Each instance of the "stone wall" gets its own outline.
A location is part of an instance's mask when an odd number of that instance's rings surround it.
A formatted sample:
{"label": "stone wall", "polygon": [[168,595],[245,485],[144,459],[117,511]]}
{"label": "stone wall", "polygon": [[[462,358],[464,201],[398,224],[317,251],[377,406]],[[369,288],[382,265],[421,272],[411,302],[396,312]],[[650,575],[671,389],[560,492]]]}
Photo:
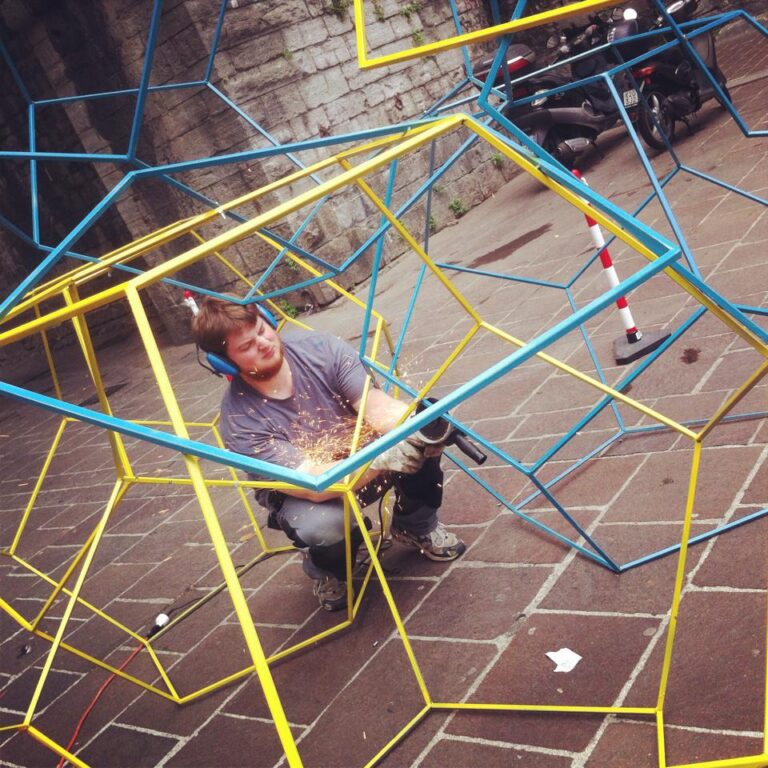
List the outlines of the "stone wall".
{"label": "stone wall", "polygon": [[[463,76],[460,51],[364,72],[358,70],[351,2],[338,0],[229,0],[210,82],[266,132],[280,142],[333,135],[391,124],[418,116]],[[141,74],[152,6],[149,0],[100,0],[86,4],[73,0],[54,2],[11,0],[0,7],[4,36],[24,81],[35,99],[135,88]],[[139,143],[138,158],[150,166],[265,147],[267,139],[213,91],[201,86],[150,94]],[[129,94],[39,109],[38,148],[53,151],[124,152],[128,143],[134,100]],[[76,245],[76,250],[97,256],[161,226],[202,210],[200,202],[156,179],[135,184]],[[204,77],[219,7],[217,0],[166,0],[163,8],[151,85],[194,81]],[[130,169],[111,163],[48,163],[41,172],[42,243],[56,244]],[[447,37],[455,33],[449,4],[441,0],[367,0],[370,55]],[[434,197],[432,227],[448,226],[458,214],[493,193],[514,172],[508,164],[495,163],[488,148],[467,152]],[[319,255],[339,264],[369,231],[377,213],[358,194],[326,207],[305,236]],[[229,200],[295,168],[283,158],[263,162],[235,163],[179,175],[177,179],[217,202]],[[28,170],[26,163],[4,163],[0,195],[1,212],[22,230],[29,231]],[[159,329],[164,326],[174,342],[187,339],[188,314],[178,289],[157,285],[146,302]],[[5,296],[42,256],[18,237],[2,232],[0,292]],[[3,146],[26,148],[26,107],[7,71],[3,77]],[[103,343],[133,327],[124,307],[115,306],[88,320]],[[228,255],[251,279],[263,270],[272,253],[264,246],[251,244]],[[428,161],[424,152],[399,173],[394,198],[401,199],[423,178]],[[208,262],[184,274],[190,281],[217,288],[232,288],[230,275]],[[466,0],[462,21],[468,31],[488,24],[482,0]],[[332,297],[320,287],[292,299],[297,303],[321,304]],[[366,278],[370,264],[362,259],[343,279],[348,285]],[[165,259],[191,244],[187,242],[148,259]],[[458,140],[439,146],[438,156],[444,158],[459,144]],[[305,164],[336,150],[302,154]],[[294,276],[278,271],[275,278],[287,285]],[[419,233],[418,214],[411,215]],[[58,344],[70,337],[62,331]]]}

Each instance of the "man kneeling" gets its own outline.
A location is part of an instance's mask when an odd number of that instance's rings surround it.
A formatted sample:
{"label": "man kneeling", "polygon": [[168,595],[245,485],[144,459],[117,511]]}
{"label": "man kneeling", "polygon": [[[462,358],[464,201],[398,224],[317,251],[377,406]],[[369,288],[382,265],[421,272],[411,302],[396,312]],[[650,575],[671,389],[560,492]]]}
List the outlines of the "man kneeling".
{"label": "man kneeling", "polygon": [[[312,475],[321,475],[347,456],[368,374],[351,346],[327,333],[291,329],[281,338],[255,304],[241,305],[208,296],[193,321],[193,337],[203,350],[227,357],[239,370],[222,399],[220,425],[225,445],[232,451]],[[452,561],[465,551],[466,545],[438,521],[437,511],[442,501],[441,451],[427,445],[417,433],[378,455],[354,489],[363,507],[381,496],[390,487],[394,487],[393,537],[435,561]],[[269,527],[280,529],[304,552],[303,570],[314,580],[314,592],[324,610],[337,610],[346,606],[346,575],[343,501],[340,493],[296,489],[285,491],[256,490],[256,498],[269,512]],[[372,387],[367,398],[364,418],[372,438],[396,428],[407,405]],[[352,561],[363,537],[352,520]]]}

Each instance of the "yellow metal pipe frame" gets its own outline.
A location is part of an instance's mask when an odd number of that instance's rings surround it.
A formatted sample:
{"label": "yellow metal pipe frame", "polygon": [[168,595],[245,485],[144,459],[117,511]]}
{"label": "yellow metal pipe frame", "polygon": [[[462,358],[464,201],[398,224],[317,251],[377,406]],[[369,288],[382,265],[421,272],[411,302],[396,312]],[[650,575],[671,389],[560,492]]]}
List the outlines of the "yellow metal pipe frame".
{"label": "yellow metal pipe frame", "polygon": [[[329,487],[344,495],[346,509],[348,600],[346,620],[311,639],[265,657],[239,582],[240,571],[232,562],[208,490],[215,487],[235,487],[245,501],[254,530],[259,530],[244,494],[244,488],[291,489],[287,483],[238,480],[233,471],[229,480],[205,479],[198,459],[184,455],[187,478],[133,477],[125,452],[119,450],[115,464],[119,477],[101,519],[59,582],[54,581],[14,554],[53,458],[69,416],[60,425],[10,551],[4,552],[54,586],[54,594],[31,623],[0,596],[0,608],[24,627],[52,643],[23,723],[17,726],[76,764],[83,764],[36,729],[31,722],[56,653],[60,647],[165,698],[182,704],[255,672],[264,691],[290,766],[299,766],[301,761],[270,674],[269,665],[351,625],[373,573],[377,575],[425,705],[373,758],[372,765],[388,752],[432,710],[514,711],[645,715],[656,717],[659,766],[666,768],[663,712],[677,624],[703,439],[768,373],[768,363],[763,363],[697,433],[541,352],[545,362],[679,432],[693,442],[693,456],[674,588],[656,706],[640,707],[432,701],[379,560],[379,550],[366,528],[352,488],[359,473]],[[211,212],[171,225],[113,253],[111,261],[83,267],[38,289],[15,315],[34,308],[35,319],[0,333],[0,345],[9,344],[72,318],[103,409],[109,406],[83,316],[92,309],[125,297],[131,307],[170,420],[145,422],[170,426],[178,436],[188,437],[190,427],[211,429],[219,446],[222,441],[214,423],[184,421],[141,302],[139,290],[209,255],[226,260],[220,251],[253,233],[278,247],[260,229],[349,184],[357,184],[474,321],[472,329],[424,389],[425,396],[481,328],[520,348],[524,343],[485,321],[443,275],[423,249],[363,179],[394,159],[462,126],[473,131],[573,206],[589,215],[644,257],[653,261],[655,254],[611,220],[552,179],[471,118],[456,116],[392,137],[350,150],[260,189]],[[166,483],[190,485],[195,490],[224,579],[217,592],[229,591],[253,664],[192,693],[179,696],[153,650],[150,643],[81,598],[80,591],[108,519],[132,483]],[[75,606],[82,604],[144,644],[151,656],[169,693],[114,668],[65,643],[62,636]],[[206,242],[196,229],[210,218],[335,163],[344,169],[340,175]],[[76,289],[104,269],[190,232],[199,245],[131,280],[82,300]],[[667,275],[764,357],[768,357],[767,346],[673,270],[666,269]],[[353,601],[350,532],[353,518],[360,529],[370,560],[360,592]],[[69,598],[55,636],[40,630],[40,621],[58,594]],[[764,754],[673,768],[765,765]],[[384,337],[392,350],[390,334],[380,314],[374,313],[376,324],[373,343],[374,357]],[[353,167],[347,160],[374,147],[386,147],[380,155]],[[66,305],[42,316],[41,302],[60,296]],[[320,273],[290,252],[286,257],[316,276]],[[73,588],[66,586],[80,564],[80,570]],[[334,287],[363,308],[365,304]],[[764,711],[768,721],[768,697]]]}
{"label": "yellow metal pipe frame", "polygon": [[388,54],[369,58],[365,27],[364,0],[354,0],[354,12],[358,61],[359,68],[363,70],[390,65],[435,54],[462,46],[491,41],[501,36],[547,24],[562,21],[572,16],[596,11],[617,5],[619,0],[586,0],[569,4],[564,7],[536,14],[483,29],[457,35],[449,38]]}

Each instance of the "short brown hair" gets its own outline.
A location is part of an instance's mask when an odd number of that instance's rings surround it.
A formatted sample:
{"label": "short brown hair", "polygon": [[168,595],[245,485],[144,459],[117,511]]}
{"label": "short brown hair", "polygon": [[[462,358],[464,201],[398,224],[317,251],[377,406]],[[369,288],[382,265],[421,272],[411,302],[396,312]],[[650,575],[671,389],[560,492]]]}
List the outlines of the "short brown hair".
{"label": "short brown hair", "polygon": [[226,337],[229,333],[242,327],[255,325],[261,315],[255,303],[243,305],[213,297],[205,297],[202,302],[199,312],[194,317],[192,323],[192,330],[193,338],[200,348],[207,352],[222,353],[225,347]]}

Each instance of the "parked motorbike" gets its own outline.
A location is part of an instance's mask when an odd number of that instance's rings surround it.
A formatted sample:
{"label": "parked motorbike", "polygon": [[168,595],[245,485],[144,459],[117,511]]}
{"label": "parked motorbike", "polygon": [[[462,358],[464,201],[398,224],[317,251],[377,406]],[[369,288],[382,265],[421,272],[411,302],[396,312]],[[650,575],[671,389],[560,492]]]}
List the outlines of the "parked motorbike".
{"label": "parked motorbike", "polygon": [[[666,148],[664,133],[670,142],[674,139],[676,122],[683,122],[691,132],[690,117],[696,113],[706,101],[717,97],[717,93],[703,71],[686,53],[682,46],[679,45],[643,62],[632,73],[639,85],[648,108],[640,110],[637,123],[638,131],[647,145],[652,148],[662,150]],[[730,101],[730,95],[726,86],[726,79],[717,63],[714,34],[708,32],[690,39],[691,44]],[[667,7],[667,12],[679,23],[690,19],[698,6],[698,0],[678,0]],[[659,15],[653,26],[660,28],[665,25],[665,20]],[[674,39],[669,35],[668,40]]]}
{"label": "parked motorbike", "polygon": [[[529,91],[544,95],[518,108],[513,103],[507,114],[512,121],[564,165],[571,167],[578,157],[593,146],[598,136],[619,122],[620,113],[606,83],[599,81],[546,96],[550,90],[610,69],[615,63],[607,58],[605,52],[599,51],[571,63],[570,76],[551,72],[530,78],[526,83]],[[626,16],[614,16],[607,19],[603,15],[591,16],[588,26],[567,28],[557,37],[548,41],[548,49],[557,48],[554,63],[591,50],[605,43],[610,39],[620,39],[637,33],[636,13]],[[626,73],[619,73],[613,80],[631,119],[635,119],[638,95]]]}

